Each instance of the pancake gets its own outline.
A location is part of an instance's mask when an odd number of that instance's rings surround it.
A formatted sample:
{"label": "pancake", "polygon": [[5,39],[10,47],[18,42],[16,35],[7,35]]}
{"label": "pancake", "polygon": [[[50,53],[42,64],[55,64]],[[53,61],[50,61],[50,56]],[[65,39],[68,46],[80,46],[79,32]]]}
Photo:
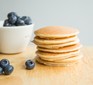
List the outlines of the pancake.
{"label": "pancake", "polygon": [[38,47],[36,48],[40,51],[47,52],[58,53],[71,52],[77,50],[78,50],[83,46],[79,43],[71,46],[68,46],[56,49],[49,49]]}
{"label": "pancake", "polygon": [[58,26],[46,26],[48,27],[44,27],[39,29],[34,32],[36,36],[39,36],[41,38],[59,38],[71,36],[77,35],[79,32],[78,30],[70,27]]}
{"label": "pancake", "polygon": [[53,61],[57,60],[61,59],[59,60],[70,58],[72,56],[76,56],[80,54],[80,50],[76,50],[76,51],[65,53],[60,54],[62,53],[50,53],[39,51],[36,52],[37,55],[44,60]]}
{"label": "pancake", "polygon": [[59,44],[52,45],[54,44],[50,45],[39,44],[35,42],[36,45],[43,48],[53,48],[51,49],[55,48],[53,49],[58,48],[59,48],[67,46],[74,45],[80,42],[80,40],[78,39],[70,42]]}
{"label": "pancake", "polygon": [[52,61],[46,60],[39,56],[38,57],[43,60],[48,62],[61,63],[73,62],[78,60],[82,58],[83,57],[81,53],[80,55],[74,56],[70,56],[69,58],[65,59],[59,59]]}
{"label": "pancake", "polygon": [[37,57],[36,60],[37,62],[44,65],[53,66],[71,66],[79,62],[79,60],[72,62],[67,63],[66,61],[66,63],[62,62],[57,62],[59,63],[54,62],[50,62],[40,59],[42,58]]}
{"label": "pancake", "polygon": [[[74,56],[72,56],[66,59],[60,59],[52,61],[53,62],[56,63],[54,62],[58,63],[62,63],[61,62],[65,63],[69,62],[67,63],[71,62],[74,62],[81,59],[83,57],[80,53],[80,55]],[[42,57],[41,59],[43,60]],[[48,61],[49,61],[49,60],[45,60]],[[50,61],[50,62],[51,62],[51,61]]]}
{"label": "pancake", "polygon": [[73,36],[71,37],[60,39],[61,38],[57,39],[44,39],[37,37],[34,38],[34,42],[35,42],[42,45],[42,44],[47,45],[60,44],[69,42],[77,40],[79,38],[77,36]]}

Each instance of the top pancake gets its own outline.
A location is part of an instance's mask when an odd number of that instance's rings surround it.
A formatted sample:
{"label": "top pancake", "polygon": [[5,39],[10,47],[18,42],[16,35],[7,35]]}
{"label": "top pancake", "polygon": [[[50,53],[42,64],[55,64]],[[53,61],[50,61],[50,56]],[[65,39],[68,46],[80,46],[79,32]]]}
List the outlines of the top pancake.
{"label": "top pancake", "polygon": [[41,28],[40,29],[35,31],[34,34],[35,32],[36,36],[39,36],[41,38],[59,38],[72,36],[76,35],[80,32],[78,30],[73,28],[61,26],[49,26]]}

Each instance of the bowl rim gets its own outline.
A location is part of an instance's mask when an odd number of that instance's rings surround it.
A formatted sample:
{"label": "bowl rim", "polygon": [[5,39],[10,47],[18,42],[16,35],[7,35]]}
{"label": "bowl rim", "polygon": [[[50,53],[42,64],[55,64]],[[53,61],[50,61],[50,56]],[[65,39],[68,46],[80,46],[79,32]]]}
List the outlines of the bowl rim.
{"label": "bowl rim", "polygon": [[[19,29],[28,27],[32,27],[36,24],[33,23],[30,25],[18,26],[13,26],[9,27],[11,26],[8,27],[0,26],[0,29]],[[4,22],[3,19],[1,22],[0,20],[0,24]]]}

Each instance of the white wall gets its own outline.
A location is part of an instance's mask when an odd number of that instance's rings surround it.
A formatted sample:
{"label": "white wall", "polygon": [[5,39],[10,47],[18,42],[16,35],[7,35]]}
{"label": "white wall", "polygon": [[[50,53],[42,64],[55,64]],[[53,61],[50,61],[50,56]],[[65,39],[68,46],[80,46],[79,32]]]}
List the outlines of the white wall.
{"label": "white wall", "polygon": [[6,18],[6,14],[11,11],[15,11],[16,12],[20,15],[26,15],[31,16],[31,17],[36,25],[35,24],[35,29],[37,29],[44,26],[51,25],[58,25],[71,26],[76,27],[80,30],[80,34],[79,36],[81,40],[82,43],[88,45],[86,44],[91,45],[93,44],[92,35],[93,37],[93,0],[0,0],[0,18],[1,20]]}

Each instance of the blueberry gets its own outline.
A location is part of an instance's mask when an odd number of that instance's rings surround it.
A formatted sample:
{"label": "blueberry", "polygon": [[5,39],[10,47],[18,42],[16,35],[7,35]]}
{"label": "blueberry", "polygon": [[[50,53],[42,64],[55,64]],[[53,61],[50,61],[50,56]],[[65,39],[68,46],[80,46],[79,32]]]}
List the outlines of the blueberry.
{"label": "blueberry", "polygon": [[17,16],[15,17],[19,16],[14,12],[9,12],[11,13],[8,13],[7,17],[10,18],[12,16]]}
{"label": "blueberry", "polygon": [[4,73],[5,75],[9,75],[13,72],[14,68],[12,65],[8,65],[8,66],[4,68]]}
{"label": "blueberry", "polygon": [[2,59],[0,62],[0,67],[4,68],[10,65],[10,64],[9,60],[5,59]]}
{"label": "blueberry", "polygon": [[0,74],[3,74],[3,69],[4,68],[0,67]]}
{"label": "blueberry", "polygon": [[13,15],[10,15],[12,16],[8,18],[9,23],[13,25],[15,24],[17,20],[17,16]]}
{"label": "blueberry", "polygon": [[32,21],[30,17],[28,16],[24,16],[20,19],[24,20],[25,24],[28,25],[32,24]]}
{"label": "blueberry", "polygon": [[11,26],[11,25],[8,20],[7,18],[4,22],[3,26]]}
{"label": "blueberry", "polygon": [[20,18],[18,18],[15,24],[16,26],[20,26],[25,25],[25,22]]}
{"label": "blueberry", "polygon": [[30,70],[34,68],[35,67],[35,63],[31,60],[27,60],[25,63],[26,67],[26,69]]}

